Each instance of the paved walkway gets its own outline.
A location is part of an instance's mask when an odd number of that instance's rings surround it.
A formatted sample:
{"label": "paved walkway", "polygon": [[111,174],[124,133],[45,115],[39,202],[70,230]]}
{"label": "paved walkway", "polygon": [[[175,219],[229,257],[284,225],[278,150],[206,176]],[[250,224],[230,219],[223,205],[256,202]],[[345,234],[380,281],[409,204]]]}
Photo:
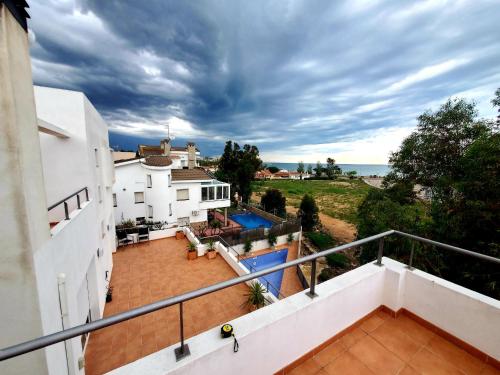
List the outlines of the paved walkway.
{"label": "paved walkway", "polygon": [[[204,257],[200,257],[193,261],[187,261],[186,256],[187,240],[177,240],[169,238],[122,247],[113,256],[114,265],[111,282],[113,288],[113,301],[105,305],[104,317],[149,303],[236,277],[237,275],[220,256],[213,260],[208,260]],[[171,345],[179,341],[179,306],[174,306],[91,333],[86,352],[86,362],[85,371],[87,375],[102,374]],[[184,324],[186,337],[190,337],[229,321],[247,313],[248,309],[244,305],[248,286],[241,284],[184,303]]]}

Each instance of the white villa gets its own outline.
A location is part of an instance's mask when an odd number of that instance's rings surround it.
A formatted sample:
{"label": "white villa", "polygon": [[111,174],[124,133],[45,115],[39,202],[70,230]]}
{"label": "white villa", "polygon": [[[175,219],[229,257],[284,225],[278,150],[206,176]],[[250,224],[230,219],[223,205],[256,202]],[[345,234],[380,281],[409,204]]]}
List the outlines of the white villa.
{"label": "white villa", "polygon": [[115,161],[115,167],[116,181],[113,187],[113,197],[115,221],[119,223],[131,219],[138,223],[146,221],[166,222],[166,228],[173,228],[207,221],[207,213],[208,209],[225,208],[230,207],[230,185],[217,180],[208,172],[201,168],[197,167],[197,150],[194,143],[188,143],[185,148],[171,146],[170,138],[161,141],[161,147],[139,145],[139,153],[145,156],[127,160]]}

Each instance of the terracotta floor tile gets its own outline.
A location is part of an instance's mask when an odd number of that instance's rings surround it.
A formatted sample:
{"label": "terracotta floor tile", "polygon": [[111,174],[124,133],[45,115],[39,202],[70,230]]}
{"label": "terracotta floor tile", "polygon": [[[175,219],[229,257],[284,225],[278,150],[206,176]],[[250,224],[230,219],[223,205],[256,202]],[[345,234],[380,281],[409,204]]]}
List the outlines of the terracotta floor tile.
{"label": "terracotta floor tile", "polygon": [[435,336],[426,347],[430,351],[444,359],[468,375],[478,374],[484,366],[484,363],[477,358],[471,355],[465,351],[459,348],[450,342],[439,336]]}
{"label": "terracotta floor tile", "polygon": [[346,349],[348,349],[356,343],[361,339],[366,336],[366,334],[361,328],[357,327],[347,333],[343,335],[340,339],[341,343],[343,344]]}
{"label": "terracotta floor tile", "polygon": [[400,375],[418,375],[421,373],[416,372],[411,366],[407,365],[397,374]]}
{"label": "terracotta floor tile", "polygon": [[378,328],[378,327],[384,323],[384,320],[376,314],[375,314],[366,320],[361,324],[360,328],[367,333],[369,333],[373,331]]}
{"label": "terracotta floor tile", "polygon": [[397,374],[404,366],[404,362],[391,352],[376,341],[371,336],[366,336],[350,348],[349,351],[352,354],[374,372],[378,374]]}
{"label": "terracotta floor tile", "polygon": [[374,373],[354,356],[346,351],[336,358],[334,361],[327,365],[324,369],[329,375],[374,375]]}
{"label": "terracotta floor tile", "polygon": [[303,363],[297,367],[293,369],[290,373],[290,375],[310,375],[317,374],[321,369],[321,367],[316,360],[313,358],[307,360]]}
{"label": "terracotta floor tile", "polygon": [[335,358],[345,351],[345,349],[340,340],[338,340],[328,346],[320,352],[314,356],[315,360],[323,367],[334,360]]}
{"label": "terracotta floor tile", "polygon": [[418,372],[422,374],[431,375],[464,375],[460,371],[443,359],[431,352],[425,348],[423,348],[412,358],[409,364],[414,369]]}
{"label": "terracotta floor tile", "polygon": [[392,324],[395,328],[399,329],[409,336],[414,340],[419,342],[423,344],[427,344],[435,335],[433,332],[422,326],[415,321],[411,319],[404,315],[401,315],[397,318],[392,320],[392,322],[388,322],[388,324]]}
{"label": "terracotta floor tile", "polygon": [[495,368],[489,365],[487,365],[482,369],[481,374],[482,375],[500,375],[500,370],[495,369]]}
{"label": "terracotta floor tile", "polygon": [[391,329],[391,327],[385,323],[369,334],[385,347],[395,354],[404,361],[407,362],[413,357],[422,346],[422,344],[415,341],[401,331],[396,329]]}

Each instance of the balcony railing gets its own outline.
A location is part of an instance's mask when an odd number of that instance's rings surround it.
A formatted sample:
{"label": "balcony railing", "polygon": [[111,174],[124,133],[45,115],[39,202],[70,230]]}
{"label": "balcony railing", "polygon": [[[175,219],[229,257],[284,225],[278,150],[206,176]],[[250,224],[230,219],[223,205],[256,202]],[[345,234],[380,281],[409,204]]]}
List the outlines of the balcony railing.
{"label": "balcony railing", "polygon": [[[282,270],[308,262],[312,262],[312,269],[309,290],[306,294],[312,298],[316,297],[316,281],[315,272],[317,259],[324,256],[356,247],[376,241],[379,243],[378,255],[374,265],[383,266],[382,261],[384,246],[384,238],[395,235],[447,250],[470,256],[500,265],[500,259],[454,246],[445,244],[413,235],[394,230],[390,230],[385,232],[317,253],[269,268],[225,281],[149,304],[85,324],[44,336],[9,347],[0,350],[0,362],[56,343],[57,343],[134,318],[175,305],[179,305],[180,313],[180,346],[174,350],[177,360],[190,355],[188,345],[184,343],[183,303],[193,299],[255,279],[277,271]],[[408,269],[412,270],[413,252],[411,252]]]}
{"label": "balcony railing", "polygon": [[72,198],[76,196],[77,205],[77,209],[81,209],[81,204],[80,193],[85,192],[85,195],[86,201],[89,201],[88,187],[84,187],[76,192],[64,198],[59,201],[48,207],[49,212],[62,204],[64,205],[65,220],[69,220],[69,210],[68,201],[72,199]]}

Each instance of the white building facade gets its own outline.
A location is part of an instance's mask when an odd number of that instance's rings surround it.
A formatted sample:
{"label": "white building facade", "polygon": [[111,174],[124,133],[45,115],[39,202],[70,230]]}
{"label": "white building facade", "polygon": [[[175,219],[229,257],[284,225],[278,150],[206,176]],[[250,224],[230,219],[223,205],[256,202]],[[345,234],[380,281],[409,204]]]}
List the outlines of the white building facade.
{"label": "white building facade", "polygon": [[[147,221],[162,222],[166,223],[165,228],[188,225],[207,221],[207,213],[209,209],[226,208],[230,206],[230,185],[217,180],[203,169],[192,166],[189,168],[182,168],[176,157],[168,154],[150,156],[127,161],[115,162],[116,181],[113,187],[114,210],[116,223],[131,220],[137,223]],[[195,149],[193,144],[192,147],[193,155]]]}

